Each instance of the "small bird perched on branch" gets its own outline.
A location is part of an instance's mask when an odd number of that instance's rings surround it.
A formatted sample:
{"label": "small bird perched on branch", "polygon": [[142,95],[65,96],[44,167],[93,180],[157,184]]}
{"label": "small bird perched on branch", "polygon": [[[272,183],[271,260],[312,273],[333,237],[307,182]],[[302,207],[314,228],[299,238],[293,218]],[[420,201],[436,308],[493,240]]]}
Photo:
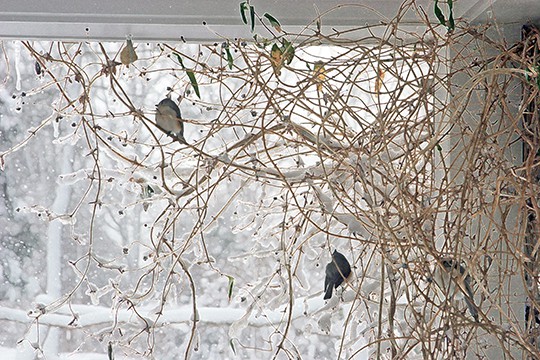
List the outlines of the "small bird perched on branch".
{"label": "small bird perched on branch", "polygon": [[472,279],[465,267],[460,264],[457,260],[448,258],[442,259],[441,264],[443,269],[438,271],[435,279],[443,292],[457,299],[463,299],[465,302],[470,313],[477,322],[479,321],[478,309],[474,302],[474,295],[471,286]]}
{"label": "small bird perched on branch", "polygon": [[160,130],[161,130],[165,133],[181,143],[186,144],[186,141],[184,137],[184,126],[179,107],[178,107],[174,101],[168,98],[162,99],[156,107],[156,124]]}
{"label": "small bird perched on branch", "polygon": [[351,268],[349,263],[343,254],[340,253],[336,250],[333,251],[331,262],[326,266],[325,287],[324,285],[325,292],[324,299],[330,299],[332,296],[333,288],[337,288],[344,280],[348,278],[351,272]]}

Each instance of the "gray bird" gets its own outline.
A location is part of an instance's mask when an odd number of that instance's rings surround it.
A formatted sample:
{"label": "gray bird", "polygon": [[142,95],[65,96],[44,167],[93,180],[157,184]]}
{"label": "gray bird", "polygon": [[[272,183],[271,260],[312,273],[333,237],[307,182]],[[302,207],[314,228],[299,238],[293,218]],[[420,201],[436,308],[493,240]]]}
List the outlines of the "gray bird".
{"label": "gray bird", "polygon": [[168,135],[174,139],[182,143],[186,143],[184,136],[184,127],[179,107],[177,106],[175,102],[168,98],[162,99],[156,107],[156,123],[159,128]]}
{"label": "gray bird", "polygon": [[441,263],[444,269],[442,276],[439,277],[438,282],[443,291],[446,291],[457,299],[462,298],[464,299],[470,313],[477,322],[479,321],[478,309],[474,302],[474,295],[471,286],[471,278],[468,274],[464,266],[461,265],[458,261],[451,259],[443,259]]}
{"label": "gray bird", "polygon": [[324,299],[330,299],[332,296],[333,289],[341,285],[344,280],[348,278],[351,272],[351,268],[349,263],[343,254],[340,253],[335,249],[332,255],[332,260],[326,267],[325,285],[324,286],[325,292]]}

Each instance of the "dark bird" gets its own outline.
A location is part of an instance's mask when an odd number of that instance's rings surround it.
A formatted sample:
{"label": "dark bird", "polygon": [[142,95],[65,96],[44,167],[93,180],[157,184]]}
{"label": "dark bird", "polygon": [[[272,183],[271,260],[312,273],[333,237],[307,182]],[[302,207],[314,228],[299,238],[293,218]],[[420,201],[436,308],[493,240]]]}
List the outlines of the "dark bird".
{"label": "dark bird", "polygon": [[184,126],[179,107],[178,107],[174,101],[168,98],[164,98],[156,107],[156,123],[159,128],[168,135],[182,143],[186,143],[184,136]]}
{"label": "dark bird", "polygon": [[474,302],[474,295],[471,286],[471,278],[464,266],[458,263],[458,261],[451,259],[443,259],[442,262],[445,272],[445,279],[441,279],[443,284],[443,290],[454,292],[457,298],[462,298],[464,299],[470,313],[477,322],[479,321],[478,309]]}
{"label": "dark bird", "polygon": [[[534,328],[536,323],[536,325],[540,324],[540,312],[537,308],[532,306],[528,304],[526,304],[525,309],[525,323],[528,329],[529,328]],[[533,307],[534,316],[534,320],[531,319],[531,307]]]}
{"label": "dark bird", "polygon": [[337,288],[344,280],[348,278],[351,272],[351,268],[349,263],[343,254],[340,253],[335,249],[332,255],[332,261],[326,266],[325,287],[324,285],[325,292],[324,299],[330,299],[332,296],[333,288]]}

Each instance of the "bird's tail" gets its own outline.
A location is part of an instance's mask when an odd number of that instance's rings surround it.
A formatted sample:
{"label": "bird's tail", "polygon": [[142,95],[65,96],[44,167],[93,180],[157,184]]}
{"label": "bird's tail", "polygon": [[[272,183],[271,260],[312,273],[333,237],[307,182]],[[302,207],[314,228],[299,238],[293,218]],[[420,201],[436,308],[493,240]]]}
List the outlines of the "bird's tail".
{"label": "bird's tail", "polygon": [[332,284],[328,284],[328,286],[326,288],[325,297],[324,295],[324,300],[330,299],[332,296],[333,288]]}
{"label": "bird's tail", "polygon": [[470,288],[469,282],[465,282],[466,293],[464,297],[467,306],[471,314],[478,323],[479,320],[478,309],[474,302],[474,298],[471,287]]}
{"label": "bird's tail", "polygon": [[170,136],[176,141],[180,142],[179,143],[187,145],[188,144],[183,135],[184,134],[171,134]]}

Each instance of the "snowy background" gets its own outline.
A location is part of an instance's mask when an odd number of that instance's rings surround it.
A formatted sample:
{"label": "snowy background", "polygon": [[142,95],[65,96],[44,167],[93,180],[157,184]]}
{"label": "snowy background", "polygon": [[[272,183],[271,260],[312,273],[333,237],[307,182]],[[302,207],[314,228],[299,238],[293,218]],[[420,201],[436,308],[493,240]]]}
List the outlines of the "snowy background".
{"label": "snowy background", "polygon": [[[135,44],[139,59],[129,66],[109,64],[106,59],[118,58],[124,44],[3,42],[0,96],[0,185],[0,345],[4,359],[30,359],[42,355],[49,359],[104,359],[111,349],[116,359],[174,359],[189,353],[196,359],[299,357],[310,359],[335,358],[341,351],[354,358],[366,358],[369,349],[364,348],[377,322],[378,302],[372,293],[378,291],[379,260],[361,262],[372,256],[370,220],[358,211],[370,211],[396,189],[380,175],[355,185],[351,168],[371,165],[357,154],[367,141],[379,133],[370,126],[396,96],[404,97],[399,116],[426,117],[427,109],[417,109],[414,86],[402,86],[392,76],[408,80],[423,77],[427,67],[413,65],[409,75],[385,73],[375,64],[359,60],[361,51],[317,46],[298,49],[294,61],[278,78],[261,49],[233,51],[234,69],[229,69],[223,44],[186,45]],[[358,303],[358,289],[349,287],[326,303],[323,299],[324,268],[336,247],[353,263],[353,278],[362,275],[364,304]],[[186,125],[187,146],[175,143],[152,124],[155,105],[168,94],[179,103]],[[186,68],[195,70],[202,96],[198,98],[175,54],[182,54]],[[346,164],[338,163],[328,153],[351,150]],[[395,153],[384,154],[389,161],[402,153],[403,140],[394,143]],[[324,75],[314,73],[316,60],[327,63]],[[421,143],[426,130],[416,129],[411,136]],[[351,198],[343,199],[327,185],[339,187]],[[337,94],[352,112],[340,112]],[[429,165],[416,161],[419,172],[429,171]],[[318,147],[307,144],[313,135],[318,138]],[[365,183],[378,184],[370,190]],[[388,119],[399,125],[400,118]],[[290,100],[272,103],[277,98]]]}

